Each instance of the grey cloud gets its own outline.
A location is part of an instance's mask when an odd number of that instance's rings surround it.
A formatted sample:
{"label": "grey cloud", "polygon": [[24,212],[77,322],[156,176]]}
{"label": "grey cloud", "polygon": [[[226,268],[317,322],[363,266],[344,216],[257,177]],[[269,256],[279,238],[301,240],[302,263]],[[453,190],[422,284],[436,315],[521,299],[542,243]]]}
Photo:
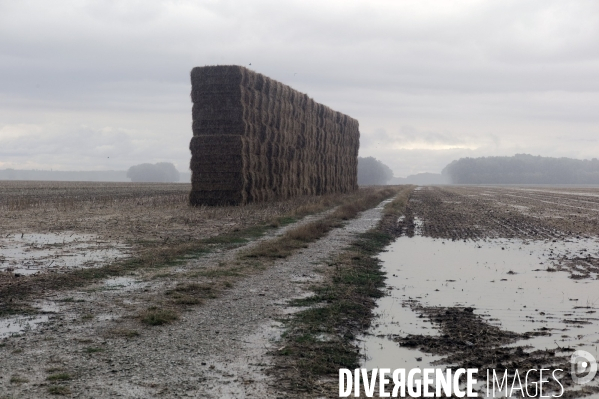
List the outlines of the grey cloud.
{"label": "grey cloud", "polygon": [[[471,151],[482,154],[513,151],[530,152],[539,149],[556,154],[585,156],[599,150],[596,142],[599,98],[599,4],[589,1],[530,0],[482,1],[389,1],[237,0],[57,1],[26,0],[0,3],[0,134],[17,131],[20,124],[35,124],[48,139],[46,144],[31,142],[31,149],[17,141],[4,149],[2,162],[26,162],[15,154],[30,154],[30,162],[85,168],[111,168],[100,151],[85,152],[85,141],[78,138],[109,127],[128,136],[102,136],[106,142],[125,141],[140,162],[166,160],[185,168],[188,156],[187,143],[190,132],[189,70],[194,66],[209,64],[252,64],[251,68],[288,84],[330,106],[360,119],[364,155],[394,158],[395,171],[434,168],[451,157]],[[450,152],[396,149],[409,142],[463,148]],[[385,155],[389,150],[406,157]],[[50,142],[66,144],[54,148]],[[83,123],[91,130],[79,130]]]}
{"label": "grey cloud", "polygon": [[375,130],[372,134],[362,134],[360,143],[362,148],[367,149],[374,147],[390,147],[394,148],[403,147],[415,144],[429,145],[462,146],[467,144],[466,140],[457,135],[446,133],[430,131],[419,131],[415,128],[411,126],[402,126],[396,133],[390,134],[384,129],[380,128]]}

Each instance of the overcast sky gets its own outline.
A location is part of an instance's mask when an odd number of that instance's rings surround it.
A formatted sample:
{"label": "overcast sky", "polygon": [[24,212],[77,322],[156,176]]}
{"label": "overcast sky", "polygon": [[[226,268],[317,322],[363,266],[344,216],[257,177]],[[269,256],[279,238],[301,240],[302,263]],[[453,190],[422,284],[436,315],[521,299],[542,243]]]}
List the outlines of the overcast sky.
{"label": "overcast sky", "polygon": [[449,161],[465,156],[511,155],[524,152],[536,155],[588,158],[599,157],[599,1],[501,0],[464,1],[342,0],[171,0],[77,0],[0,0],[0,168],[72,170],[122,170],[141,162],[173,162],[181,172],[188,169],[191,114],[189,71],[195,66],[238,63],[280,81],[333,108],[359,120],[361,133],[360,156],[374,156],[389,165],[398,177],[420,172],[439,172]]}

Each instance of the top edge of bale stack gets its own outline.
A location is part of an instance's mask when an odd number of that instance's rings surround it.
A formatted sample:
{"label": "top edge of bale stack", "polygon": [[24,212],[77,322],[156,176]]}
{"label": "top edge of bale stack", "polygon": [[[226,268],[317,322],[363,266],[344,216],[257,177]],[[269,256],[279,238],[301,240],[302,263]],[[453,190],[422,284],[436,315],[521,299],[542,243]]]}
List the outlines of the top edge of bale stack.
{"label": "top edge of bale stack", "polygon": [[288,198],[300,195],[316,195],[357,190],[357,159],[359,144],[359,125],[357,120],[316,102],[308,96],[272,79],[241,66],[239,65],[194,67],[191,72],[193,136],[190,142],[192,179],[190,205],[234,205]]}

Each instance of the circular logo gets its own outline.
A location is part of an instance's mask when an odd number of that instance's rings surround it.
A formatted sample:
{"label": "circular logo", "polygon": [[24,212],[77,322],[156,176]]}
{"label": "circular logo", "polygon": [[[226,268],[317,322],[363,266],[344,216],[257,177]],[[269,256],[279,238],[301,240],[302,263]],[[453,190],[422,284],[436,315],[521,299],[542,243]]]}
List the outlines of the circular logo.
{"label": "circular logo", "polygon": [[577,384],[585,384],[591,381],[595,376],[597,372],[597,363],[595,358],[588,352],[581,350],[576,350],[571,356],[570,362],[571,364],[571,373],[573,382]]}

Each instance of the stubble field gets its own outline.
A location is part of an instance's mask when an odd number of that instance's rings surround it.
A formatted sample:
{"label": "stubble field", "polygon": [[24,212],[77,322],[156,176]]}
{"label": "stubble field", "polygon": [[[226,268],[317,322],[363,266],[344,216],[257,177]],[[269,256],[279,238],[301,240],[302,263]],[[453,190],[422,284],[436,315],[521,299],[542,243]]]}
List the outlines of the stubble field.
{"label": "stubble field", "polygon": [[[354,367],[360,354],[366,367],[417,367],[425,364],[486,368],[565,367],[573,349],[595,350],[599,340],[595,315],[599,301],[596,285],[599,274],[599,188],[465,186],[381,188],[363,189],[354,194],[296,198],[292,200],[235,207],[188,207],[189,184],[152,184],[0,182],[0,361],[5,367],[0,394],[27,397],[54,395],[154,397],[198,396],[207,397],[320,397],[335,393],[335,374],[339,367]],[[336,311],[338,299],[349,300],[360,316],[356,321]],[[579,397],[599,391],[594,385],[578,391],[571,384],[565,397]],[[391,209],[374,206],[400,192]],[[376,260],[381,241],[393,242]],[[376,312],[384,315],[373,319],[370,312],[379,296]],[[295,302],[309,307],[298,312]],[[386,275],[384,288],[379,266]]]}

